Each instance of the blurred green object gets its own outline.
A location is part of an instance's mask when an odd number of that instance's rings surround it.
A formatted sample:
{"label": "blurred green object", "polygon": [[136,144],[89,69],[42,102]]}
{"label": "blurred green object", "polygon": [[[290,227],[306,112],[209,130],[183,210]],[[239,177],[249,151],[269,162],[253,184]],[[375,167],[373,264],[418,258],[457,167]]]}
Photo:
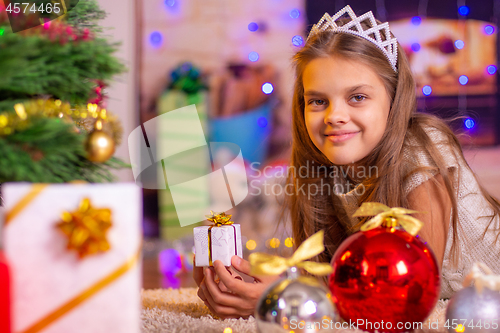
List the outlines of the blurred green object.
{"label": "blurred green object", "polygon": [[[172,240],[179,239],[188,235],[192,235],[192,228],[201,224],[194,224],[188,228],[181,226],[178,218],[176,209],[192,210],[191,207],[174,206],[174,204],[170,190],[159,190],[158,196],[159,206],[160,236],[166,240]],[[163,93],[158,102],[158,113],[161,114],[181,108],[191,104],[195,104],[204,133],[207,133],[207,93],[201,90],[194,94],[188,94],[181,90],[172,89],[174,90],[167,90]],[[177,158],[174,167],[178,173],[182,173],[182,178],[197,178],[208,174],[211,170],[207,170],[205,163],[194,164],[191,158],[184,159]],[[201,206],[205,206],[208,215],[209,209],[209,190],[207,183],[206,188],[197,188],[195,193],[189,194],[197,197]],[[161,150],[161,143],[162,137],[173,135],[173,133],[162,133],[162,129],[158,127],[158,133],[157,137],[159,150]],[[179,140],[189,140],[189,138],[179,138]],[[158,156],[163,156],[160,152]],[[163,180],[163,177],[158,178]]]}
{"label": "blurred green object", "polygon": [[[171,81],[167,89],[168,90],[180,90],[184,92],[190,97],[197,99],[196,95],[199,91],[208,89],[201,74],[201,71],[188,62],[184,62],[171,72],[170,77]],[[191,103],[186,104],[188,105],[197,103],[196,102]]]}

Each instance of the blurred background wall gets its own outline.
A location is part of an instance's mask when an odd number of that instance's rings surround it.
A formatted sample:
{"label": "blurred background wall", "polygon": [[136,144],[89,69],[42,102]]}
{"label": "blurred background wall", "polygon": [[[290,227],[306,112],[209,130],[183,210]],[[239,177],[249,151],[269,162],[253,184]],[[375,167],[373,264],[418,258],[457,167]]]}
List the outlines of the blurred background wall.
{"label": "blurred background wall", "polygon": [[[100,7],[107,13],[107,17],[100,23],[105,29],[105,35],[109,36],[111,40],[120,42],[121,45],[116,55],[127,67],[128,71],[114,80],[111,86],[106,88],[108,108],[114,112],[120,119],[122,123],[124,131],[124,144],[117,147],[116,156],[129,163],[130,161],[127,144],[125,144],[127,135],[135,128],[139,125],[138,90],[138,82],[137,61],[139,56],[136,41],[137,25],[136,4],[134,0],[98,0]],[[134,181],[131,169],[117,171],[116,173],[120,181]]]}

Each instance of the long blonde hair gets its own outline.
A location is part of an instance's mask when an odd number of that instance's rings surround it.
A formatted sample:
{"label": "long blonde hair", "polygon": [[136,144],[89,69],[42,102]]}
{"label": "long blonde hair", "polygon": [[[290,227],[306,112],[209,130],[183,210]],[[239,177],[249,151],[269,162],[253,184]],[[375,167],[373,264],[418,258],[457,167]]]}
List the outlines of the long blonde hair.
{"label": "long blonde hair", "polygon": [[[335,194],[319,195],[310,198],[297,189],[304,185],[317,184],[327,181],[333,185],[333,179],[328,176],[330,168],[335,167],[314,145],[307,132],[304,115],[305,103],[304,98],[303,73],[306,66],[314,59],[321,57],[343,57],[361,62],[371,67],[380,77],[391,100],[391,106],[388,117],[386,129],[380,142],[360,163],[366,166],[377,166],[377,175],[370,175],[362,181],[365,189],[358,202],[379,202],[391,207],[408,207],[409,204],[403,188],[404,181],[410,176],[403,160],[403,147],[408,150],[408,141],[410,137],[415,139],[431,158],[436,167],[415,169],[411,172],[426,172],[439,173],[442,177],[452,204],[452,220],[453,232],[452,261],[456,263],[458,248],[458,235],[457,230],[458,220],[456,191],[457,187],[443,157],[423,128],[433,127],[444,135],[448,145],[455,148],[456,158],[464,158],[458,139],[446,123],[437,117],[416,112],[415,84],[408,61],[402,47],[398,44],[398,73],[394,71],[382,51],[365,39],[350,34],[325,31],[310,37],[304,47],[294,55],[293,62],[296,76],[292,106],[293,134],[291,163],[292,169],[297,170],[301,167],[325,166],[322,173],[310,172],[304,177],[295,173],[289,173],[288,180],[294,188],[294,195],[287,196],[287,206],[291,215],[293,235],[297,246],[319,229],[325,229],[325,246],[327,250],[315,260],[328,262],[336,249],[345,238],[355,231],[364,221],[352,227],[339,199]],[[495,212],[494,216],[500,213],[500,203],[480,187],[483,194]]]}

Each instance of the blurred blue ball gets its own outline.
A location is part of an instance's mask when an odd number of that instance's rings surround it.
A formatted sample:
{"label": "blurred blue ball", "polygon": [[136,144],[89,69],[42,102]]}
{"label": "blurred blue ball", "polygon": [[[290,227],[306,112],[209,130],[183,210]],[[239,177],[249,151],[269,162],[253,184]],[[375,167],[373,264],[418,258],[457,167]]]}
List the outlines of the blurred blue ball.
{"label": "blurred blue ball", "polygon": [[258,28],[259,28],[257,23],[253,22],[252,21],[249,25],[248,23],[248,29],[253,32],[258,30]]}
{"label": "blurred blue ball", "polygon": [[458,10],[460,14],[460,15],[465,16],[467,16],[469,14],[470,10],[468,6],[461,6],[461,8],[460,6]]}

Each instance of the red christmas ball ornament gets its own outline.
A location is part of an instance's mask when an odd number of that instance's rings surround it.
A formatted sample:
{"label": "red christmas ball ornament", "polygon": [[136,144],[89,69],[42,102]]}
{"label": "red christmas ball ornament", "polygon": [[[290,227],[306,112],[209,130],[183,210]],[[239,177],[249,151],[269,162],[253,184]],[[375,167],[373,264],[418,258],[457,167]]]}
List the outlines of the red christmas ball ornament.
{"label": "red christmas ball ornament", "polygon": [[[440,287],[440,277],[438,264],[432,250],[419,239],[398,226],[397,219],[386,211],[370,221],[378,219],[378,227],[356,233],[347,238],[336,251],[332,259],[333,272],[329,278],[329,287],[340,316],[346,321],[356,324],[358,328],[371,332],[406,332],[417,328],[431,313],[439,297]],[[421,222],[407,215],[405,219],[412,219]]]}

